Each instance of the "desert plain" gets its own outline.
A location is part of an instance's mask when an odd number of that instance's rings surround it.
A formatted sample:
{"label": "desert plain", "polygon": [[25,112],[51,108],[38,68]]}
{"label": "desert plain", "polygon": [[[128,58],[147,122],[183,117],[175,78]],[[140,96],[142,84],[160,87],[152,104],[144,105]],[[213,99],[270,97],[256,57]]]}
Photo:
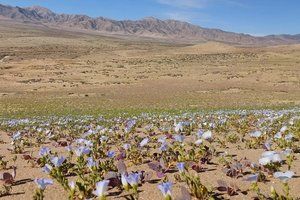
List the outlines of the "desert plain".
{"label": "desert plain", "polygon": [[[257,163],[264,151],[262,147],[271,138],[275,152],[280,152],[288,148],[294,152],[291,170],[296,174],[289,182],[291,196],[295,199],[300,197],[299,183],[300,163],[298,159],[300,128],[299,116],[300,96],[300,44],[270,47],[262,46],[251,47],[214,42],[200,43],[187,43],[121,36],[107,36],[90,31],[73,30],[14,22],[0,19],[0,97],[1,139],[0,150],[1,160],[8,161],[7,165],[1,171],[5,172],[10,171],[13,165],[17,167],[17,174],[9,194],[3,195],[0,199],[31,199],[36,188],[35,178],[50,178],[41,169],[37,161],[41,147],[47,147],[61,156],[68,156],[63,143],[71,144],[89,130],[93,130],[97,133],[101,131],[95,127],[100,124],[104,126],[104,136],[113,137],[106,148],[121,152],[121,143],[126,141],[136,148],[143,148],[140,144],[143,138],[150,138],[147,149],[149,154],[142,155],[144,161],[134,165],[130,159],[125,162],[129,171],[148,171],[153,173],[152,181],[144,183],[139,187],[139,199],[164,199],[157,186],[164,179],[158,179],[153,169],[149,169],[148,164],[159,147],[158,138],[166,135],[168,146],[176,146],[177,142],[175,135],[185,135],[185,146],[193,144],[199,128],[204,131],[211,130],[214,138],[212,141],[203,138],[203,147],[207,146],[211,150],[212,158],[211,163],[203,163],[204,170],[198,173],[203,184],[215,193],[213,196],[217,199],[253,199],[257,194],[250,189],[251,183],[244,180],[251,172],[251,167],[247,169],[245,174],[239,172],[242,177],[230,177],[223,172],[227,165],[246,160]],[[172,195],[175,199],[196,198],[194,197],[179,197],[181,186],[186,186],[184,181],[176,181],[173,174],[178,174],[175,164],[168,160],[170,171],[166,173],[169,181],[174,182]],[[45,199],[68,199],[68,193],[55,181],[45,192]],[[269,196],[271,184],[281,194],[283,188],[281,182],[269,174],[265,183],[259,183],[261,192]],[[220,179],[230,183],[235,183],[241,189],[233,196],[215,190]],[[26,141],[23,151],[14,153],[11,149],[13,139],[19,130],[22,134],[22,140]],[[132,193],[114,188],[109,188],[107,199],[124,199]],[[217,122],[218,116],[213,111],[244,110],[250,110],[249,113],[228,113],[220,116],[228,121],[225,127]],[[71,135],[76,129],[76,120],[72,121],[73,117],[93,116],[93,118],[80,123],[84,124],[78,130],[78,135]],[[279,132],[286,137],[291,131],[294,137],[291,143],[287,142],[283,145],[275,135]],[[141,123],[131,127],[129,138],[122,138],[127,134],[124,130],[132,118]],[[32,135],[48,134],[50,130],[56,138],[44,137],[39,144]],[[54,122],[56,116],[70,116],[69,125],[63,117],[62,123]],[[39,117],[49,118],[54,117],[49,124],[38,124]],[[188,122],[181,131],[175,129],[181,121]],[[248,135],[259,129],[263,133],[256,138]],[[97,115],[104,115],[113,121],[98,120]],[[279,170],[287,170],[286,158]],[[274,110],[262,114],[255,110],[268,109]],[[156,113],[148,119],[141,113]],[[170,127],[167,131],[160,129],[162,125]],[[200,111],[208,114],[202,115],[191,114]],[[19,119],[30,119],[26,122],[16,121]],[[259,120],[270,122],[269,126]],[[217,126],[208,126],[209,121]],[[187,171],[192,171],[186,162]],[[162,113],[173,113],[164,117]],[[146,128],[150,123],[154,129]],[[292,112],[282,112],[290,108]],[[70,174],[67,179],[75,178]],[[116,137],[117,132],[123,137]],[[118,114],[124,118],[117,119]],[[113,129],[110,136],[109,128]],[[93,141],[92,136],[86,136]],[[257,147],[252,141],[257,141]],[[247,190],[247,194],[240,193]],[[117,159],[112,159],[115,164]],[[119,124],[115,126],[110,123]]]}

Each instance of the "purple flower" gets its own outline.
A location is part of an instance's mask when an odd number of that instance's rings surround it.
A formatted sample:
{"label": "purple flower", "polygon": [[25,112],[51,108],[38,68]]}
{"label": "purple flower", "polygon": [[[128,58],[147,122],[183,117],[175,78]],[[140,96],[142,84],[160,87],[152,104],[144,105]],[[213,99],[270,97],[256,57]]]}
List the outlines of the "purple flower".
{"label": "purple flower", "polygon": [[46,179],[40,178],[42,179],[36,179],[33,181],[37,184],[38,188],[42,189],[43,191],[48,185],[52,185],[53,183],[54,182],[50,179]]}

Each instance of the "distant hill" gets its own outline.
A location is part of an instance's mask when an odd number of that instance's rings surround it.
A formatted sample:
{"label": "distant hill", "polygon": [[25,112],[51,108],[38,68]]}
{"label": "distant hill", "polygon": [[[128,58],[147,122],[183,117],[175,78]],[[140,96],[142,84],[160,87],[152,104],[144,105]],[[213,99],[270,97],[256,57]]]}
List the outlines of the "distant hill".
{"label": "distant hill", "polygon": [[265,46],[291,44],[295,44],[300,43],[300,34],[296,35],[273,35],[262,37],[255,37],[247,34],[228,32],[222,30],[205,28],[181,21],[173,20],[161,20],[151,17],[145,18],[141,20],[126,20],[118,21],[101,17],[93,18],[83,15],[57,14],[46,8],[36,6],[24,8],[1,5],[0,3],[0,16],[14,20],[29,23],[35,23],[60,27],[68,27],[76,29],[83,29],[97,31],[101,33],[116,35],[133,36],[171,40],[186,42],[205,42],[209,41],[226,43],[230,44],[251,46]]}

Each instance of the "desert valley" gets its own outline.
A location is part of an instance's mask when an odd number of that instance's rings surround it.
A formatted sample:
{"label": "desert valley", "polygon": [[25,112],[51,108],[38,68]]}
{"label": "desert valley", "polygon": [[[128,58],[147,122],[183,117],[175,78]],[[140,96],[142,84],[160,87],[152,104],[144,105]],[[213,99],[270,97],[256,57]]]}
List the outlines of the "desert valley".
{"label": "desert valley", "polygon": [[[161,20],[151,17],[136,21],[130,20],[119,21],[101,17],[93,18],[83,15],[57,14],[48,9],[37,6],[24,8],[0,5],[0,199],[134,199],[265,199],[280,200],[300,198],[299,182],[300,120],[300,35],[272,35],[260,37],[223,31],[218,29],[208,29],[185,22],[173,20]],[[97,183],[105,184],[109,182],[105,195],[99,192]],[[137,183],[131,182],[133,176],[138,176]]]}

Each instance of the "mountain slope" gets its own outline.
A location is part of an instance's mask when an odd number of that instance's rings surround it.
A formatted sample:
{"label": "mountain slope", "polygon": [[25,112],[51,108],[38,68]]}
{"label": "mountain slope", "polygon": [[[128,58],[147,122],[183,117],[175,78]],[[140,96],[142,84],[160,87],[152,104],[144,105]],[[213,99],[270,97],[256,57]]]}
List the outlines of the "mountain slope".
{"label": "mountain slope", "polygon": [[36,6],[25,8],[6,6],[0,4],[0,16],[18,21],[34,23],[39,23],[53,26],[72,27],[70,28],[93,30],[108,34],[129,35],[143,37],[157,38],[181,41],[198,42],[214,41],[242,45],[268,45],[291,44],[300,43],[300,35],[275,35],[263,37],[255,37],[245,34],[241,34],[223,31],[218,29],[208,29],[185,22],[174,20],[161,20],[150,17],[135,21],[129,20],[118,21],[100,17],[94,18],[84,15],[57,14],[46,8]]}

